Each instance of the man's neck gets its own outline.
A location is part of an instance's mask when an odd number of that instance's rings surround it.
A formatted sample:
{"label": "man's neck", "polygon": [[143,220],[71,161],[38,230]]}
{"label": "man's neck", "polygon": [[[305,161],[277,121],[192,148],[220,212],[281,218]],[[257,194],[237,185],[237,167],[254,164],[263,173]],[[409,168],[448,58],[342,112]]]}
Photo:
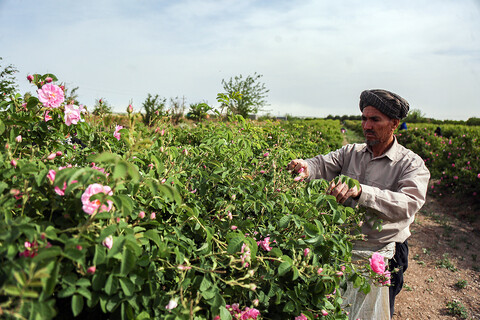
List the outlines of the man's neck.
{"label": "man's neck", "polygon": [[377,157],[384,154],[385,152],[389,150],[392,145],[393,145],[394,139],[393,134],[388,141],[384,143],[380,143],[371,147],[372,152],[374,157]]}

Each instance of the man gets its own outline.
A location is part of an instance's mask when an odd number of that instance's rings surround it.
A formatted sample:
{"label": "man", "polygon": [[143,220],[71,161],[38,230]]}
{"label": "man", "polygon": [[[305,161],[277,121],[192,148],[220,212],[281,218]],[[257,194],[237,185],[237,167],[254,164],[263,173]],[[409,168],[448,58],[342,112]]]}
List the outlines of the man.
{"label": "man", "polygon": [[[382,220],[382,231],[373,228],[373,221],[365,221],[362,226],[362,233],[366,235],[367,243],[377,250],[395,241],[395,255],[389,262],[389,270],[399,269],[392,274],[390,293],[390,313],[393,317],[395,296],[399,293],[403,285],[403,274],[408,265],[408,248],[407,239],[410,235],[409,226],[414,220],[415,213],[422,207],[425,201],[430,174],[422,159],[413,152],[397,143],[394,133],[401,120],[406,117],[409,109],[408,102],[396,94],[385,90],[376,89],[363,91],[360,97],[360,109],[362,113],[362,128],[367,143],[347,145],[338,150],[306,160],[300,159],[292,160],[286,168],[298,172],[303,168],[300,174],[309,180],[321,178],[332,180],[327,193],[335,196],[338,202],[350,206],[358,205],[366,208],[367,213]],[[332,179],[341,174],[359,180],[360,188],[350,188],[340,180],[336,185]]]}

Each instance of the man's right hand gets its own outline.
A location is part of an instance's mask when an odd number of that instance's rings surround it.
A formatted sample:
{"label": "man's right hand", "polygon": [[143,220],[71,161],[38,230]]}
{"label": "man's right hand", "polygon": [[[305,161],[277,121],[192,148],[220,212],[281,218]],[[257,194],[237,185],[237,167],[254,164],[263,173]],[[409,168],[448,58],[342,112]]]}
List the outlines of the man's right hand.
{"label": "man's right hand", "polygon": [[301,159],[294,159],[296,160],[292,160],[287,166],[287,170],[293,171],[293,172],[297,173],[304,178],[308,177],[309,173],[308,172],[308,164],[305,160]]}

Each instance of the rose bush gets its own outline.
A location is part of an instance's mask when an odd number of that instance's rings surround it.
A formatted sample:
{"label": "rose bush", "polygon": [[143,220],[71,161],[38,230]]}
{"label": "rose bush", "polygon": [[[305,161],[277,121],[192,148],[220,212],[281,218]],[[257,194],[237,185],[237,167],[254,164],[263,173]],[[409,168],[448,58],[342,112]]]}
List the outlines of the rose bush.
{"label": "rose bush", "polygon": [[268,121],[257,123],[237,117],[228,122],[207,122],[192,126],[171,126],[168,121],[158,121],[148,128],[133,111],[122,117],[107,117],[82,114],[83,122],[67,115],[73,111],[65,101],[60,102],[62,86],[54,75],[33,75],[30,81],[38,87],[38,95],[25,99],[19,94],[0,104],[0,144],[4,147],[0,155],[0,203],[1,207],[0,236],[0,310],[5,318],[78,319],[231,319],[239,314],[254,319],[312,319],[317,316],[333,319],[346,319],[340,288],[350,281],[367,292],[369,288],[368,281],[351,261],[352,240],[362,238],[357,232],[363,213],[337,204],[334,198],[325,194],[327,181],[317,180],[308,184],[295,180],[284,168],[292,158],[313,156],[342,146],[339,122],[320,120],[286,123]]}

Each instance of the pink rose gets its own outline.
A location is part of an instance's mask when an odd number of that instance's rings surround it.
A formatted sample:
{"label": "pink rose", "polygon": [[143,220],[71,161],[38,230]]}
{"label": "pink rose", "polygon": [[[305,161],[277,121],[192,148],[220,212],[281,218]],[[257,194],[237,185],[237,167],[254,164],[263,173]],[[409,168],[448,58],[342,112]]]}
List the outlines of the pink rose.
{"label": "pink rose", "polygon": [[308,320],[308,319],[303,313],[299,316],[295,317],[295,320]]}
{"label": "pink rose", "polygon": [[27,78],[28,81],[31,82],[35,79],[34,78],[33,75],[28,75]]}
{"label": "pink rose", "polygon": [[370,264],[371,267],[374,272],[381,275],[382,274],[385,272],[385,262],[384,257],[380,254],[376,252],[375,252],[369,260]]}
{"label": "pink rose", "polygon": [[325,310],[323,309],[322,308],[321,313],[323,316],[327,316],[328,314],[329,313]]}
{"label": "pink rose", "polygon": [[270,246],[270,237],[267,237],[263,239],[265,240],[259,241],[258,240],[257,245],[261,247],[264,250],[268,252],[269,250],[270,252],[272,248]]}
{"label": "pink rose", "polygon": [[52,169],[50,170],[49,171],[47,175],[47,179],[51,181],[50,182],[53,184],[55,179],[56,173],[56,171]]}
{"label": "pink rose", "polygon": [[88,274],[94,274],[96,270],[96,266],[92,266],[88,268],[87,271]]}
{"label": "pink rose", "polygon": [[304,251],[304,255],[306,258],[309,254],[310,252],[310,249],[309,248],[305,248]]}
{"label": "pink rose", "polygon": [[145,212],[144,211],[140,211],[139,215],[138,215],[140,219],[143,219],[145,216]]}
{"label": "pink rose", "polygon": [[260,311],[254,308],[248,308],[248,306],[242,314],[241,317],[242,320],[253,319],[255,320],[260,315]]}
{"label": "pink rose", "polygon": [[50,77],[46,77],[45,80],[47,83],[50,83],[54,80]]}
{"label": "pink rose", "polygon": [[18,166],[17,165],[17,161],[14,159],[13,158],[10,162],[10,164],[14,167]]}
{"label": "pink rose", "polygon": [[47,160],[54,160],[57,155],[55,154],[57,153],[54,153],[50,154],[48,157],[47,155]]}
{"label": "pink rose", "polygon": [[171,299],[167,305],[164,307],[168,310],[171,310],[177,307],[178,305],[178,304],[175,300]]}
{"label": "pink rose", "polygon": [[111,235],[107,237],[102,241],[102,245],[106,247],[110,250],[112,248],[113,244],[113,238]]}
{"label": "pink rose", "polygon": [[113,203],[111,200],[107,200],[107,205],[101,203],[98,199],[91,201],[90,198],[92,196],[99,193],[103,193],[106,195],[114,195],[110,187],[101,185],[101,184],[96,183],[88,186],[84,193],[82,194],[81,199],[83,205],[82,208],[84,212],[90,215],[94,214],[98,211],[99,212],[109,211],[113,208]]}
{"label": "pink rose", "polygon": [[119,125],[116,125],[116,126],[113,136],[118,140],[120,140],[121,136],[122,135],[118,132],[122,129],[123,129],[123,126]]}
{"label": "pink rose", "polygon": [[17,143],[21,143],[22,141],[22,136],[20,135],[18,135],[15,139]]}
{"label": "pink rose", "polygon": [[56,108],[60,106],[64,101],[64,92],[59,86],[49,83],[42,86],[42,88],[37,90],[38,98],[43,105],[48,108]]}
{"label": "pink rose", "polygon": [[150,215],[150,219],[154,220],[155,218],[156,220],[156,213],[154,212],[153,211]]}
{"label": "pink rose", "polygon": [[44,115],[44,121],[47,122],[53,119],[49,114],[49,112],[51,111],[47,110]]}
{"label": "pink rose", "polygon": [[84,109],[83,106],[78,106],[71,104],[65,106],[65,112],[64,117],[65,123],[68,127],[69,126],[73,124],[75,125],[82,120],[81,117],[81,112],[85,110]]}

